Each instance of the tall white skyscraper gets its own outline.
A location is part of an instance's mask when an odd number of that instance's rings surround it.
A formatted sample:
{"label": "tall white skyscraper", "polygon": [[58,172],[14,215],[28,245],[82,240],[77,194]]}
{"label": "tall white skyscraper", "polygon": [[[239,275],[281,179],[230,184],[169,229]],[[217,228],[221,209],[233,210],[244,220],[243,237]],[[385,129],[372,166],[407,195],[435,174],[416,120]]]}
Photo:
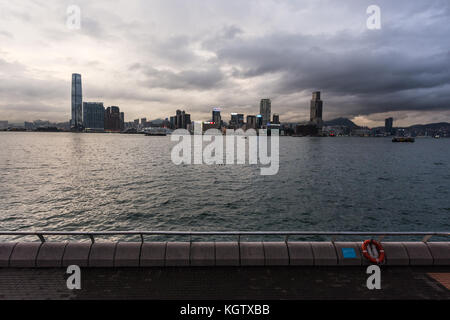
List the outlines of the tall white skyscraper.
{"label": "tall white skyscraper", "polygon": [[82,94],[81,75],[73,73],[72,76],[72,80],[71,103],[71,113],[72,117],[70,122],[72,130],[79,130],[83,127],[82,112]]}

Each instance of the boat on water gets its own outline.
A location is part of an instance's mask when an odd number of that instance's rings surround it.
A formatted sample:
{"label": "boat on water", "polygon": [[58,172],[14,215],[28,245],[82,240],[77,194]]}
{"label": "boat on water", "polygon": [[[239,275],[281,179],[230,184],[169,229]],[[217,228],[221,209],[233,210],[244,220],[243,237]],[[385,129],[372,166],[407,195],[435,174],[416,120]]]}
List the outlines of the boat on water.
{"label": "boat on water", "polygon": [[392,142],[414,142],[415,140],[415,138],[411,137],[394,137],[393,139],[392,137]]}
{"label": "boat on water", "polygon": [[166,128],[160,127],[153,127],[151,128],[146,128],[142,131],[144,132],[146,136],[165,136],[168,134],[170,134],[170,130]]}
{"label": "boat on water", "polygon": [[165,136],[168,134],[164,133],[153,133],[147,132],[149,133],[145,133],[145,136]]}

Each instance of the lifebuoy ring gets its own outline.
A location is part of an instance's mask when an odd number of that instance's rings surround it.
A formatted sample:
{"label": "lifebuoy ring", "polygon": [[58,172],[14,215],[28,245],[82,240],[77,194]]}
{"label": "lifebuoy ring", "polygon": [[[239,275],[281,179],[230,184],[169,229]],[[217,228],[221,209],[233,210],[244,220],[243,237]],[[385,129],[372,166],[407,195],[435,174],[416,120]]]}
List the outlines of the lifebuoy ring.
{"label": "lifebuoy ring", "polygon": [[[383,262],[384,261],[385,253],[383,248],[381,244],[375,240],[371,239],[372,240],[365,240],[362,245],[362,250],[364,257],[371,261],[373,263],[379,264]],[[374,245],[376,248],[378,252],[379,256],[377,257],[373,257],[368,251],[368,247],[370,244]]]}

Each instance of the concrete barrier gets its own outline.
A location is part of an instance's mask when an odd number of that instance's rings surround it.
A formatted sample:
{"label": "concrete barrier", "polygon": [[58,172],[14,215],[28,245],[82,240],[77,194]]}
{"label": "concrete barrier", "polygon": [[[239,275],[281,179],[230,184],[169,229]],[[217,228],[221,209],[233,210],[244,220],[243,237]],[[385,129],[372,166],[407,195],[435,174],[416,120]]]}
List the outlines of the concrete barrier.
{"label": "concrete barrier", "polygon": [[0,267],[8,267],[9,265],[9,263],[10,257],[16,243],[8,242],[10,243],[0,243]]}
{"label": "concrete barrier", "polygon": [[404,247],[403,243],[399,242],[381,242],[382,247],[384,248],[385,254],[385,264],[388,265],[409,265],[409,257],[405,247]]}
{"label": "concrete barrier", "polygon": [[421,242],[403,242],[403,246],[404,246],[407,252],[409,259],[409,264],[412,265],[422,265],[424,266],[429,265],[433,265],[433,258],[430,251],[428,247],[425,243]]}
{"label": "concrete barrier", "polygon": [[118,242],[116,248],[114,259],[114,267],[139,267],[140,263],[141,248],[142,242]]}
{"label": "concrete barrier", "polygon": [[338,260],[338,264],[346,266],[351,265],[362,265],[362,261],[363,257],[362,258],[361,252],[359,248],[359,243],[355,242],[335,242],[334,245],[335,246]]}
{"label": "concrete barrier", "polygon": [[166,247],[165,266],[190,266],[190,242],[168,242]]}
{"label": "concrete barrier", "polygon": [[87,242],[70,242],[65,246],[65,251],[63,256],[62,267],[66,267],[70,265],[76,265],[82,267],[88,266],[88,262],[90,250],[92,244]]}
{"label": "concrete barrier", "polygon": [[314,265],[314,256],[312,250],[310,242],[288,242],[287,244],[289,256],[289,264],[296,266],[309,266]]}
{"label": "concrete barrier", "polygon": [[215,242],[192,242],[190,250],[190,258],[191,266],[215,266]]}
{"label": "concrete barrier", "polygon": [[[66,267],[70,265],[77,265],[81,267],[128,267],[193,266],[295,266],[356,266],[373,264],[361,255],[361,242],[218,242],[117,242],[97,242],[93,244],[86,242],[70,242],[66,243],[50,242],[29,242],[25,243],[0,243],[0,267]],[[382,242],[385,252],[385,265],[390,266],[446,266],[450,265],[450,242]]]}
{"label": "concrete barrier", "polygon": [[33,242],[26,242],[24,243],[18,243],[15,245],[10,257],[9,264],[10,267],[36,267],[36,259],[40,248],[43,243]]}
{"label": "concrete barrier", "polygon": [[114,267],[114,256],[117,243],[109,242],[97,242],[92,244],[91,250],[90,252],[88,266],[91,267]]}
{"label": "concrete barrier", "polygon": [[166,250],[167,242],[144,242],[141,247],[140,266],[143,267],[165,266],[165,262]]}
{"label": "concrete barrier", "polygon": [[428,242],[427,245],[433,257],[433,264],[435,265],[439,265],[446,266],[450,265],[450,242]]}
{"label": "concrete barrier", "polygon": [[265,263],[264,247],[262,242],[240,242],[240,264],[243,266],[263,266]]}
{"label": "concrete barrier", "polygon": [[312,252],[313,250],[314,261],[314,265],[321,266],[327,266],[338,265],[336,250],[332,242],[311,242]]}
{"label": "concrete barrier", "polygon": [[239,266],[240,262],[240,257],[239,246],[238,242],[215,242],[216,260],[216,266]]}
{"label": "concrete barrier", "polygon": [[265,265],[277,265],[282,266],[289,265],[289,257],[288,250],[287,246],[285,242],[263,242],[265,261]]}
{"label": "concrete barrier", "polygon": [[36,267],[61,267],[64,253],[67,242],[46,242],[42,244],[42,245],[39,251],[36,261]]}

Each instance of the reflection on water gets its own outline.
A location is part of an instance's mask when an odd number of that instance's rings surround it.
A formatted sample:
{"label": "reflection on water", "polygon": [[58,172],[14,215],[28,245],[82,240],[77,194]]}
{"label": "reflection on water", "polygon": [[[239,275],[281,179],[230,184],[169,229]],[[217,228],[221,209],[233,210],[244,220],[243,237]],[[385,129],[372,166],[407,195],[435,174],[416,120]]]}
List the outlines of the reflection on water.
{"label": "reflection on water", "polygon": [[416,139],[415,144],[394,144],[387,138],[306,138],[280,137],[280,170],[276,176],[261,176],[259,167],[254,165],[213,166],[203,165],[174,165],[170,159],[170,137],[149,137],[141,135],[1,132],[0,137],[0,230],[132,230],[267,230],[440,231],[449,230],[450,139]]}

